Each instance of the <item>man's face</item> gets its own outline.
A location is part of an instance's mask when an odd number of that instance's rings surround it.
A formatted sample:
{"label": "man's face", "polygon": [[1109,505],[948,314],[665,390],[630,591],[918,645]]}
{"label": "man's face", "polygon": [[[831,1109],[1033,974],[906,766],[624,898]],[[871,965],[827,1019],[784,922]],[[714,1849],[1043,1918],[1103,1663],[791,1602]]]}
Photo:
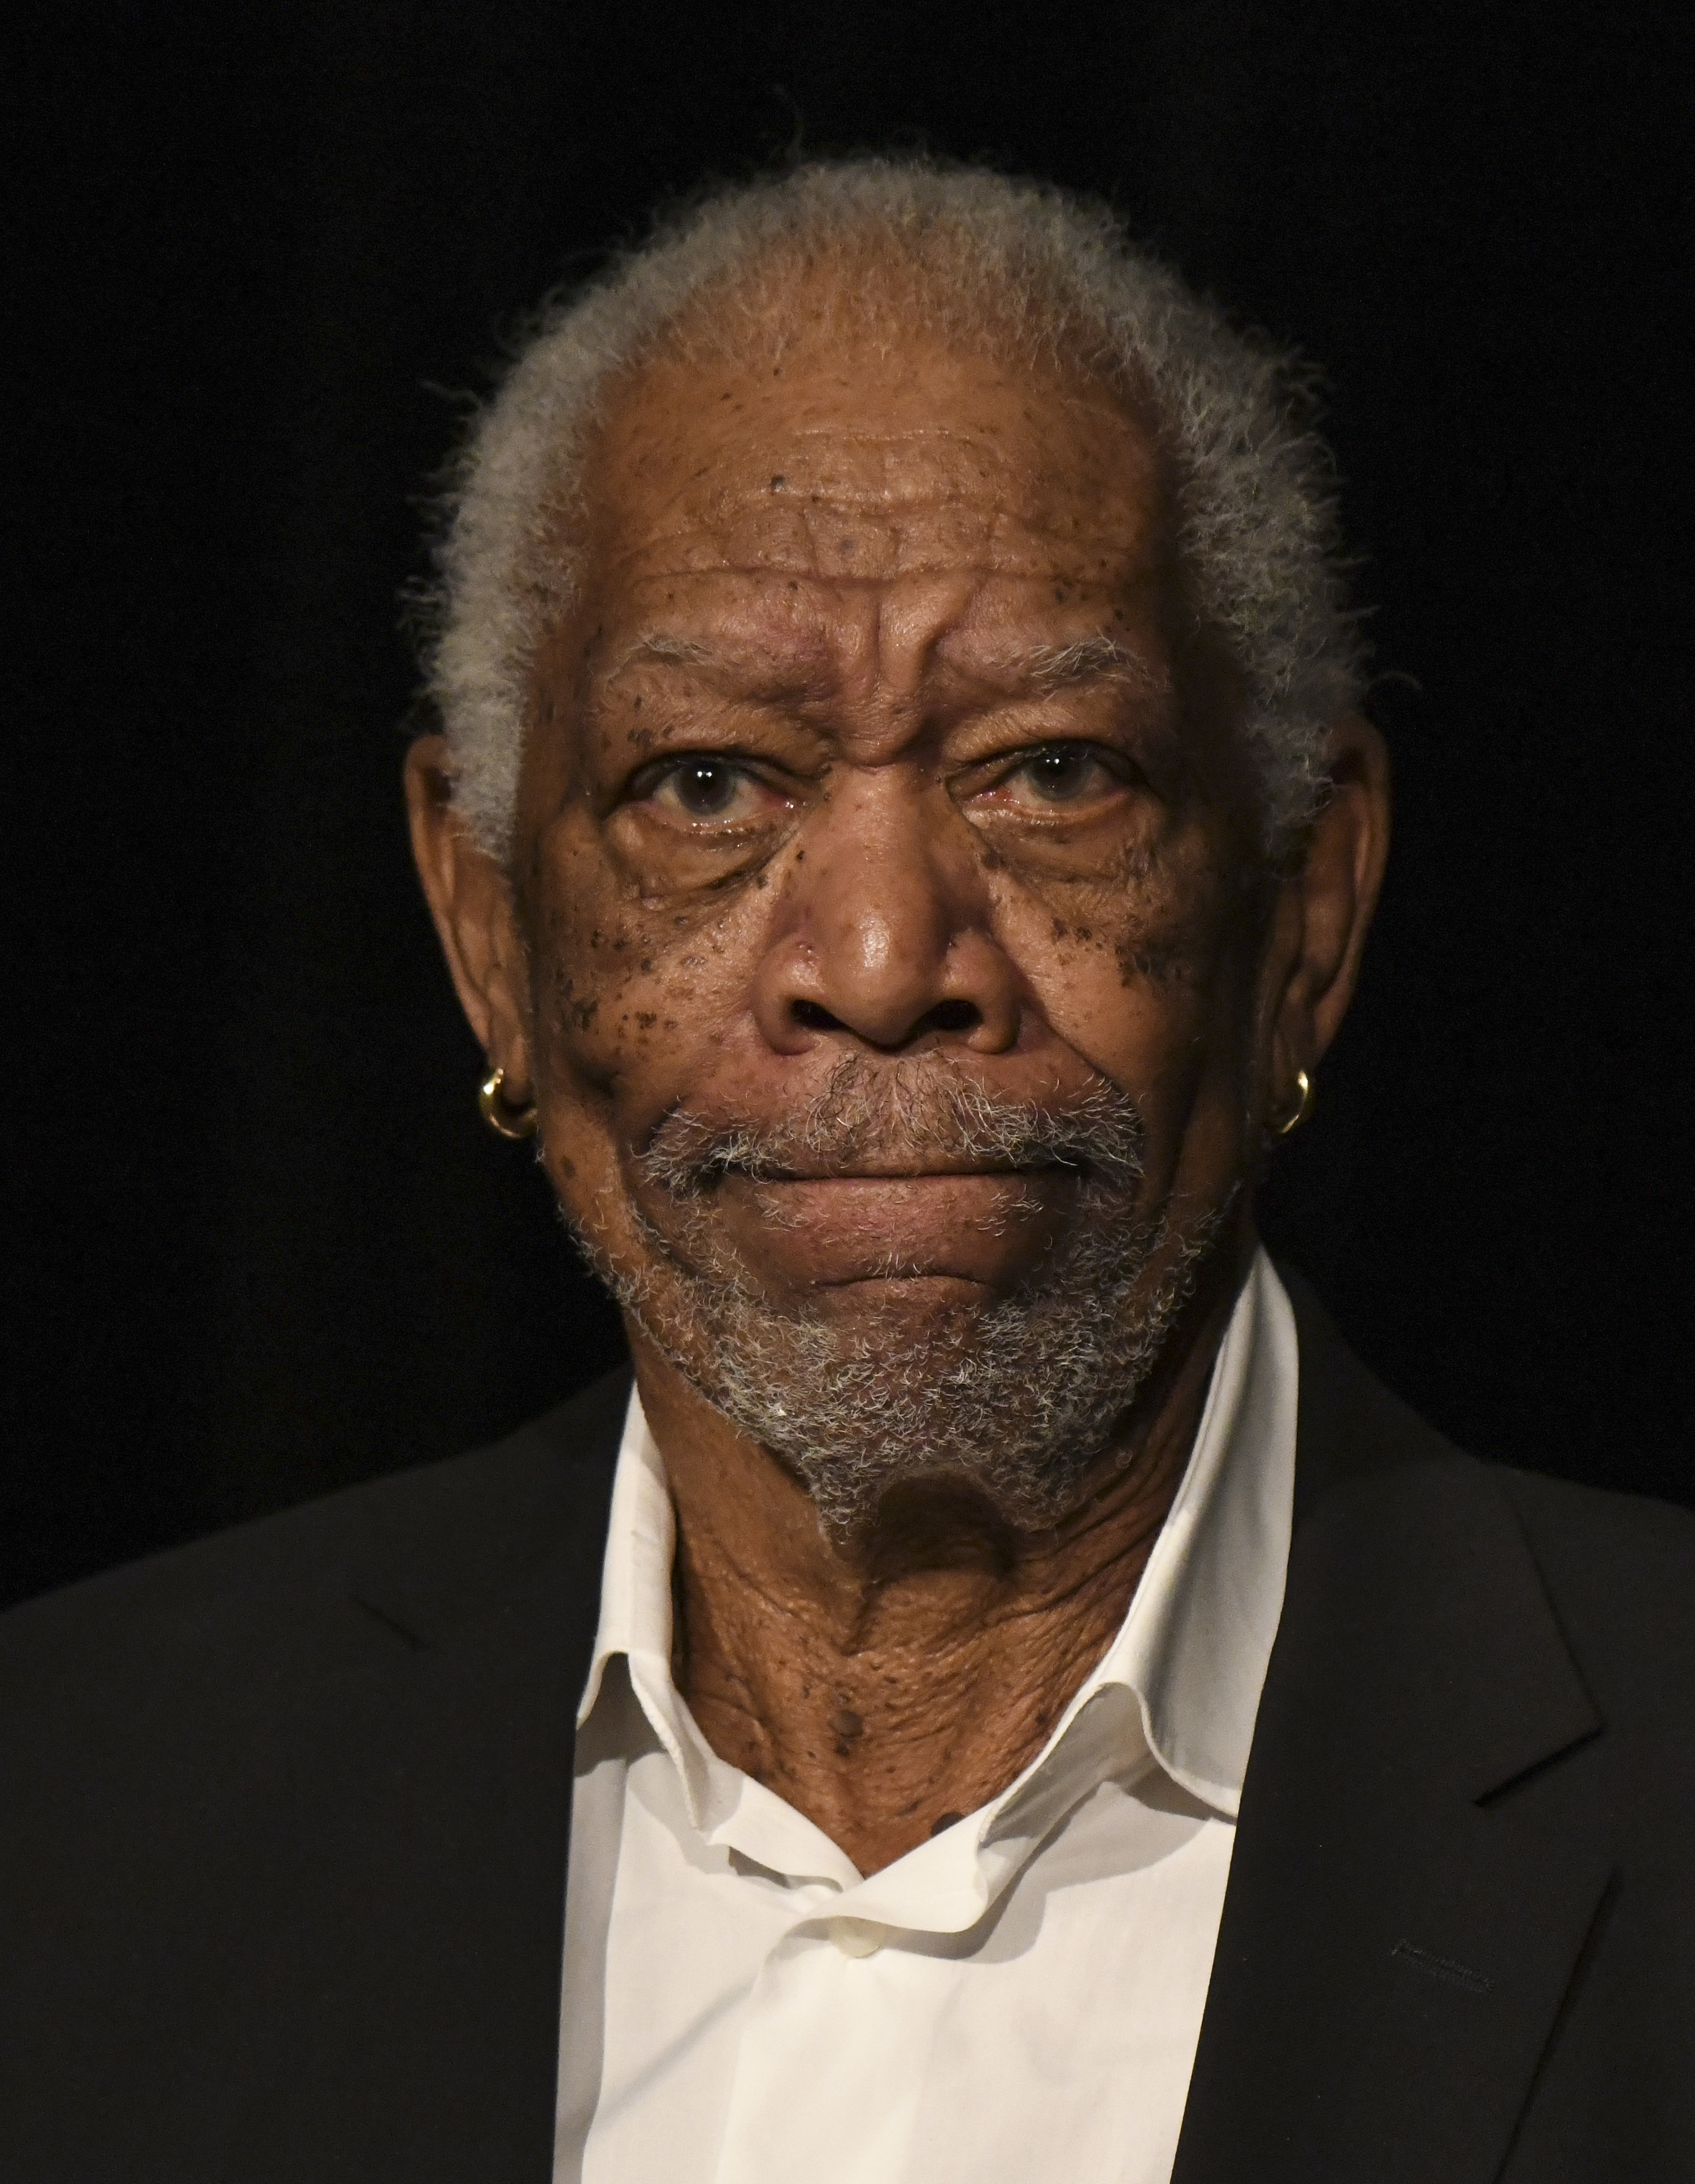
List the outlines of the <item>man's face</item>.
{"label": "man's face", "polygon": [[[808,1329],[791,1401],[837,1360],[895,1373],[902,1390],[953,1371],[1057,1274],[1098,1288],[1104,1254],[1123,1276],[1119,1318],[1168,1315],[1190,1262],[1242,1176],[1265,1063],[1256,983],[1265,902],[1231,679],[1190,632],[1174,566],[1161,466],[1144,425],[1106,391],[917,343],[884,360],[791,348],[778,369],[654,365],[616,403],[584,481],[591,520],[577,606],[539,655],[521,794],[515,894],[531,967],[525,1037],[547,1166],[569,1216],[655,1346],[736,1414],[722,1384],[727,1341],[783,1379],[771,1329]],[[733,1296],[740,1321],[701,1306]]]}

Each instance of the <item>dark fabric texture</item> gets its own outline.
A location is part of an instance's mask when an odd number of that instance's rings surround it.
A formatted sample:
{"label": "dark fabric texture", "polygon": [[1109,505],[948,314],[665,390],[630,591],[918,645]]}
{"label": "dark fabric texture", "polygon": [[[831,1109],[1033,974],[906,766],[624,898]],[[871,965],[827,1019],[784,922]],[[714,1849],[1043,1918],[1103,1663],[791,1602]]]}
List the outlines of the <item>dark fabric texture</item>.
{"label": "dark fabric texture", "polygon": [[[573,1712],[593,1643],[607,1503],[628,1376],[618,1374],[493,1449],[360,1489],[26,1605],[0,1622],[0,2172],[13,2184],[546,2184],[549,2179]],[[1450,1449],[1364,1372],[1296,1283],[1302,1353],[1296,1529],[1284,1613],[1261,1710],[1174,2184],[1687,2183],[1695,2156],[1695,1521],[1679,1511],[1485,1466]]]}

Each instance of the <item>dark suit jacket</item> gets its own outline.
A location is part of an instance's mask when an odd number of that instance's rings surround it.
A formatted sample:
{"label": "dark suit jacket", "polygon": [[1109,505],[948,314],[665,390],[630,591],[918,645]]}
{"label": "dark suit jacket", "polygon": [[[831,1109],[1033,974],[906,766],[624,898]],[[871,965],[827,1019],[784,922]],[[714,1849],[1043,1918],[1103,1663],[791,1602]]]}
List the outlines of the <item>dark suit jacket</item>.
{"label": "dark suit jacket", "polygon": [[[0,1622],[0,2175],[10,2184],[546,2184],[549,2179],[574,1710],[592,1646],[607,1501],[627,1382],[614,1379],[490,1451],[364,1487],[27,1605]],[[1370,1379],[1303,1297],[1296,1527],[1285,1608],[1252,1747],[1214,1971],[1175,2173],[1177,2184],[1691,2183],[1695,2164],[1695,1523],[1681,1513],[1485,1466],[1452,1451]]]}

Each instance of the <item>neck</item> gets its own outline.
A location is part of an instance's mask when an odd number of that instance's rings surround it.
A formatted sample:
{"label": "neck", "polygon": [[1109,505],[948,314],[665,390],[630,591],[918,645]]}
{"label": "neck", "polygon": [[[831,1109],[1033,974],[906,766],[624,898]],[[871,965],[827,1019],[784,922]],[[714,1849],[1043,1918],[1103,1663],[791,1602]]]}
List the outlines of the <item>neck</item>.
{"label": "neck", "polygon": [[677,1521],[675,1675],[711,1748],[803,1811],[867,1874],[1000,1793],[1033,1759],[1120,1625],[1188,1462],[1217,1351],[1252,1245],[1220,1252],[1179,1320],[1118,1441],[1068,1515],[1042,1533],[1016,1533],[968,1498],[939,1489],[894,1498],[875,1528],[848,1546],[828,1540],[804,1488],[768,1451],[739,1431],[635,1330],[632,1344],[644,1407],[666,1463]]}

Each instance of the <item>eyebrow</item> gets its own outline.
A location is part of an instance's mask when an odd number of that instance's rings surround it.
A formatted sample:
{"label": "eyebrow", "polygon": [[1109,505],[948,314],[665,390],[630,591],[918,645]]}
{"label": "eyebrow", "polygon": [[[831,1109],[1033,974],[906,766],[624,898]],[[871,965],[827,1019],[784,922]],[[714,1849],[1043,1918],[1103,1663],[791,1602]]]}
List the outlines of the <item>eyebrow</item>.
{"label": "eyebrow", "polygon": [[1019,651],[996,655],[984,663],[995,671],[1018,675],[1043,694],[1096,680],[1123,679],[1151,688],[1163,687],[1163,678],[1154,673],[1141,654],[1101,631],[1060,645],[1041,644]]}
{"label": "eyebrow", "polygon": [[610,677],[631,666],[646,661],[690,666],[711,665],[722,656],[704,643],[659,630],[651,630],[642,632],[617,658],[606,671]]}
{"label": "eyebrow", "polygon": [[[1024,682],[1043,694],[1096,681],[1123,680],[1151,689],[1165,689],[1167,679],[1153,671],[1140,652],[1103,632],[1096,632],[1059,645],[1045,644],[992,655],[978,661],[956,663],[969,676],[974,667]],[[642,632],[605,671],[609,680],[633,666],[647,663],[744,671],[753,667],[778,668],[772,683],[783,686],[805,675],[800,662],[778,664],[733,648],[727,649],[660,628]]]}
{"label": "eyebrow", "polygon": [[803,688],[817,671],[817,659],[809,663],[785,659],[753,649],[715,644],[661,629],[650,629],[638,635],[606,668],[602,679],[609,682],[632,667],[651,663],[754,678],[761,691],[772,696],[786,696]]}

